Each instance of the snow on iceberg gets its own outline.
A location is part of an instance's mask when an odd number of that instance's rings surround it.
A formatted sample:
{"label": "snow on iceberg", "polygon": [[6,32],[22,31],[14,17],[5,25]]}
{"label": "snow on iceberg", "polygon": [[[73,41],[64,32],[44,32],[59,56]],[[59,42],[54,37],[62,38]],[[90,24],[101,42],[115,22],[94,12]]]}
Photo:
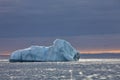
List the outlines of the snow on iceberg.
{"label": "snow on iceberg", "polygon": [[53,43],[53,45],[48,47],[42,46],[32,46],[28,48],[24,49],[18,50],[14,52],[10,55],[10,60],[8,61],[13,62],[45,62],[43,61],[47,62],[54,61],[52,62],[61,61],[75,61],[79,60],[80,56],[80,55],[76,49],[72,47],[70,43],[64,40],[58,39],[56,39]]}

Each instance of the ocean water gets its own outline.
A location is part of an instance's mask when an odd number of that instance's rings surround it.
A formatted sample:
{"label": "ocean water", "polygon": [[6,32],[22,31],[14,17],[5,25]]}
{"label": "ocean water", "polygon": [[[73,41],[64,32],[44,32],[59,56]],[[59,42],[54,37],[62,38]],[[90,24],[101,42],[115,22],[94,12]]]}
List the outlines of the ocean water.
{"label": "ocean water", "polygon": [[9,63],[7,59],[4,59],[0,60],[0,80],[120,80],[120,59],[80,59],[79,61],[75,62],[28,62],[18,63],[20,62],[14,63]]}

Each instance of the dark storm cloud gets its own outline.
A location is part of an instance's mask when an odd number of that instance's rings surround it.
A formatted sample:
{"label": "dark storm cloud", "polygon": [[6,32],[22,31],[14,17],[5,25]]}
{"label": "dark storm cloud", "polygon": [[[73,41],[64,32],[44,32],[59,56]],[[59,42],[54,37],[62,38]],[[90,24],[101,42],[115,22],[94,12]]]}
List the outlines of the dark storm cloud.
{"label": "dark storm cloud", "polygon": [[[12,2],[9,1],[9,3],[0,5],[0,37],[25,37],[44,36],[73,36],[86,35],[103,34],[107,34],[120,33],[120,2],[117,0],[102,0],[104,1],[98,0],[53,0],[46,0],[42,1],[38,0],[21,0],[15,1],[17,0],[12,0]],[[1,11],[5,9],[5,7],[10,8],[7,12],[3,12]],[[0,0],[2,1],[4,0]]]}

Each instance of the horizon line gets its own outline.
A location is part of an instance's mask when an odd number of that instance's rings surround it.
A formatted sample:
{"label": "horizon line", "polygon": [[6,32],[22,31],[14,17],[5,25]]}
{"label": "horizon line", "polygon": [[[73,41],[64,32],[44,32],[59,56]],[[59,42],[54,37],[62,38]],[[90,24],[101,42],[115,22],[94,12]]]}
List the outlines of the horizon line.
{"label": "horizon line", "polygon": [[[77,51],[81,54],[120,54],[120,50],[87,50],[89,51],[85,50],[87,51],[83,50],[79,50]],[[7,51],[2,53],[1,52],[0,56],[3,55],[9,55],[13,52],[15,51]]]}

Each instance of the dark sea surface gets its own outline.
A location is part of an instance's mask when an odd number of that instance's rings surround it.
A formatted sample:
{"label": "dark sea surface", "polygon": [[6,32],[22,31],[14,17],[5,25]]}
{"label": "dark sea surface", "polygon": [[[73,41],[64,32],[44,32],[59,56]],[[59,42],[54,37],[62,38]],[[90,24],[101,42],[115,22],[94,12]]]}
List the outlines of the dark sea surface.
{"label": "dark sea surface", "polygon": [[1,59],[0,62],[0,80],[120,80],[120,59],[80,59],[79,61],[75,62],[34,62],[12,63],[8,62],[8,59]]}

